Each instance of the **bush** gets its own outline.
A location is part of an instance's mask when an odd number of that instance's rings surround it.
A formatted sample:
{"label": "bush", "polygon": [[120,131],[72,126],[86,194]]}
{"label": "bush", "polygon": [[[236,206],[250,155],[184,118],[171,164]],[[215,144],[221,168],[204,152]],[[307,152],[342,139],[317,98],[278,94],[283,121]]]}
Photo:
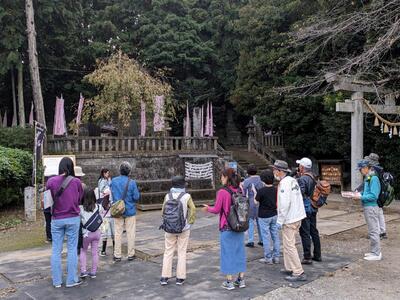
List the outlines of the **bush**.
{"label": "bush", "polygon": [[13,149],[0,146],[0,207],[10,204],[17,205],[23,203],[24,195],[24,187],[31,185],[33,156],[30,152],[18,149]]}
{"label": "bush", "polygon": [[0,128],[0,146],[11,148],[16,148],[28,151],[33,152],[34,136],[34,128],[29,128],[14,127],[10,128]]}

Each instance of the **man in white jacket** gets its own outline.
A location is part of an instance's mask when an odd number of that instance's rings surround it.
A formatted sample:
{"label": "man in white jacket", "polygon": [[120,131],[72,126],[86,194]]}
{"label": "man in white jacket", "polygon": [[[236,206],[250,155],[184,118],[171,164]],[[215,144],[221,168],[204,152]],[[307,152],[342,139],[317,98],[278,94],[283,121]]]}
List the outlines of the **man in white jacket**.
{"label": "man in white jacket", "polygon": [[306,216],[303,200],[300,188],[296,179],[288,175],[291,171],[288,167],[287,162],[280,160],[276,160],[273,166],[272,165],[275,178],[279,181],[278,190],[278,205],[277,203],[278,214],[277,223],[279,227],[282,227],[282,238],[284,262],[285,270],[281,270],[288,275],[284,278],[289,281],[307,281],[295,243],[295,237],[298,232],[301,225],[301,220],[305,218]]}

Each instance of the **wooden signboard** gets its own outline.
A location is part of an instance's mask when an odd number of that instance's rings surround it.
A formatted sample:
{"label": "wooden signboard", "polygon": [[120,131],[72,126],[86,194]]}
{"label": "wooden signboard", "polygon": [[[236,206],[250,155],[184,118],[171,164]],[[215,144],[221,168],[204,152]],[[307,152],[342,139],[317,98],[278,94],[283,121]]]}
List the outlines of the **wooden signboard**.
{"label": "wooden signboard", "polygon": [[342,165],[340,164],[321,164],[321,179],[324,180],[328,181],[331,185],[342,186],[343,173],[342,172]]}

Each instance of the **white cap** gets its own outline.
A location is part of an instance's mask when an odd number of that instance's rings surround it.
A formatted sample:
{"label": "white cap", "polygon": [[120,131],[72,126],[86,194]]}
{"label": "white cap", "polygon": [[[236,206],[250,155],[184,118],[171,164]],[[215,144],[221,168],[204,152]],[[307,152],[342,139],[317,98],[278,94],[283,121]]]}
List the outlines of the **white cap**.
{"label": "white cap", "polygon": [[311,169],[312,167],[312,161],[308,158],[304,157],[300,160],[296,160],[296,163],[307,168]]}

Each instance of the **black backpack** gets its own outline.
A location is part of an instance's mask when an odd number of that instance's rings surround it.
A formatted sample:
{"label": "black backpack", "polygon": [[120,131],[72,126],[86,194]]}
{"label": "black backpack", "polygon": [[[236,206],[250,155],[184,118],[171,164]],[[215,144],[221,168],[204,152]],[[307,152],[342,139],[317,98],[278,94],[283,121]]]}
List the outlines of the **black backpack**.
{"label": "black backpack", "polygon": [[168,233],[177,234],[181,233],[186,225],[186,220],[184,216],[184,211],[182,202],[180,200],[186,193],[183,192],[179,194],[178,199],[174,199],[172,193],[168,193],[168,198],[164,206],[163,215],[163,220],[162,225],[158,228],[163,230]]}
{"label": "black backpack", "polygon": [[393,184],[394,178],[391,173],[387,172],[382,172],[377,174],[380,182],[381,188],[381,189],[377,202],[379,207],[389,206],[391,204],[395,197],[394,189]]}
{"label": "black backpack", "polygon": [[103,219],[100,213],[99,205],[96,204],[96,208],[97,208],[93,214],[82,227],[87,230],[91,232],[96,232],[103,222]]}
{"label": "black backpack", "polygon": [[249,226],[249,213],[250,207],[249,199],[239,192],[235,192],[228,188],[224,189],[229,192],[231,196],[231,204],[230,209],[228,217],[223,210],[223,214],[224,214],[232,231],[239,232],[243,232],[248,230]]}

